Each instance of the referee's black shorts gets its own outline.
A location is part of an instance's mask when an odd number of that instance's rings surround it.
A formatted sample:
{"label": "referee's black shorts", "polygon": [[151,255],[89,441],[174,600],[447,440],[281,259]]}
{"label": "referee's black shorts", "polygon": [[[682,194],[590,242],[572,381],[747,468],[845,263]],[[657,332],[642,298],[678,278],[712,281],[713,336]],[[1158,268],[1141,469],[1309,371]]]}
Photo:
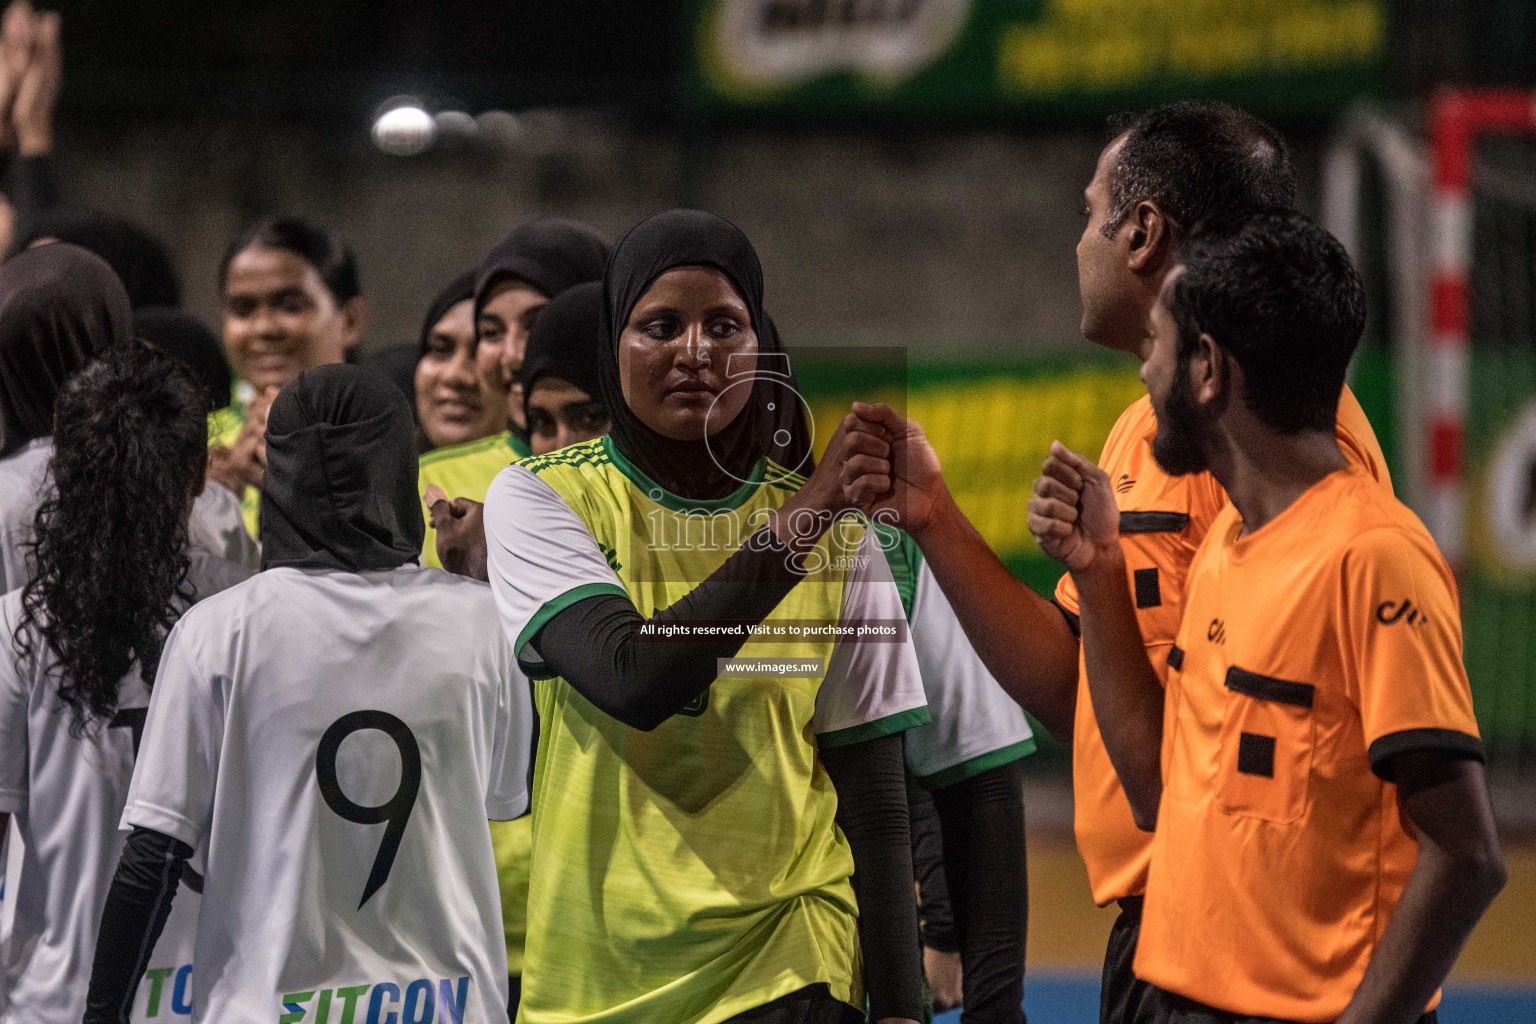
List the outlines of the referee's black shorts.
{"label": "referee's black shorts", "polygon": [[1111,931],[1105,955],[1101,985],[1100,1024],[1159,1024],[1167,1018],[1158,1015],[1160,991],[1135,977],[1133,967],[1140,931],[1143,897],[1131,896],[1118,901],[1121,911]]}
{"label": "referee's black shorts", "polygon": [[[1121,914],[1113,926],[1106,951],[1101,987],[1100,1024],[1294,1024],[1277,1018],[1244,1016],[1216,1009],[1158,988],[1135,977],[1133,967],[1141,921],[1143,897],[1137,896],[1120,900]],[[1437,1013],[1432,1011],[1420,1017],[1419,1024],[1437,1024]]]}

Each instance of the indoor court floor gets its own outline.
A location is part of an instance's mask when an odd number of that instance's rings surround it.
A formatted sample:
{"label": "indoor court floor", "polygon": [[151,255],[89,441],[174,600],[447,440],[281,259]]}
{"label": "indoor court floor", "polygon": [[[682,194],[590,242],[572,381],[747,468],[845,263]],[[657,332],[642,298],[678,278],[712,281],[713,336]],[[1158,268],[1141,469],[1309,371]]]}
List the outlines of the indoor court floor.
{"label": "indoor court floor", "polygon": [[[1053,829],[1031,839],[1029,846],[1030,900],[1029,940],[1025,1006],[1031,1024],[1098,1024],[1099,967],[1105,942],[1117,910],[1095,908],[1089,899],[1087,878],[1069,833]],[[1442,1024],[1536,1024],[1536,946],[1531,943],[1531,922],[1536,921],[1536,845],[1505,845],[1510,881],[1474,933],[1453,972],[1438,1016]],[[934,1024],[959,1024],[959,1012],[936,1016]]]}

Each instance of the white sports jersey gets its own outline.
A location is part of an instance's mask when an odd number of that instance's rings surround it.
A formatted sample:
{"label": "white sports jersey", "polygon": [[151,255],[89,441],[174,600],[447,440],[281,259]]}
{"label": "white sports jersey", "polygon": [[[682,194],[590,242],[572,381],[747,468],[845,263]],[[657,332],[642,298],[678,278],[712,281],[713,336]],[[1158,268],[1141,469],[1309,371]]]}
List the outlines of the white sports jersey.
{"label": "white sports jersey", "polygon": [[[0,594],[21,587],[28,578],[24,545],[32,537],[34,517],[49,482],[48,465],[54,450],[51,436],[31,440],[26,446],[0,460]],[[260,569],[260,547],[245,529],[239,499],[220,485],[209,480],[195,502],[187,528],[191,547],[252,571]],[[216,564],[205,561],[200,571],[217,572]]]}
{"label": "white sports jersey", "polygon": [[939,789],[1031,754],[1035,748],[1032,730],[1021,708],[1004,692],[978,656],[920,550],[905,533],[881,527],[876,529],[887,553],[907,615],[932,721],[907,731],[905,748],[908,767],[928,788]]}
{"label": "white sports jersey", "polygon": [[226,1024],[319,1021],[505,1022],[507,986],[500,905],[487,819],[509,819],[525,811],[532,713],[527,682],[517,670],[487,584],[412,565],[381,573],[274,568],[190,610],[167,639],[123,823],[162,831],[206,853],[206,884],[197,929],[192,1019]]}
{"label": "white sports jersey", "polygon": [[34,518],[48,479],[48,464],[53,452],[52,437],[36,438],[13,453],[0,459],[0,594],[21,587],[28,577],[23,546],[32,536]]}
{"label": "white sports jersey", "polygon": [[[12,851],[6,877],[11,928],[0,946],[0,1022],[7,1024],[76,1024],[83,1014],[100,916],[125,841],[118,828],[144,726],[149,692],[135,664],[120,683],[119,711],[108,723],[95,725],[82,735],[73,735],[74,714],[56,698],[58,681],[53,654],[41,637],[35,637],[33,655],[18,659],[10,641],[21,614],[21,590],[0,597],[0,812],[12,813]],[[190,1011],[192,950],[198,900],[185,886],[148,965],[134,1011],[135,1020],[187,1018]],[[198,595],[211,594],[226,580],[249,577],[249,571],[223,564],[209,579],[194,570],[188,577]]]}
{"label": "white sports jersey", "polygon": [[188,527],[191,544],[226,560],[253,570],[260,569],[260,546],[246,529],[240,499],[230,490],[210,479],[195,501]]}

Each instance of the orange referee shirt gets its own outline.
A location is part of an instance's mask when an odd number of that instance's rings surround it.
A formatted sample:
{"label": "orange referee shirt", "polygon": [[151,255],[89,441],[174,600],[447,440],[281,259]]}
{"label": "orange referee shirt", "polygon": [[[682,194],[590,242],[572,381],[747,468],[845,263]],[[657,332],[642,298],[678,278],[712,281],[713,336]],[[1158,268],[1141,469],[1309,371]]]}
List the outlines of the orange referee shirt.
{"label": "orange referee shirt", "polygon": [[1380,776],[1393,753],[1432,746],[1480,758],[1481,748],[1463,661],[1458,601],[1450,572],[1421,522],[1358,466],[1325,476],[1269,524],[1245,538],[1236,508],[1222,510],[1188,570],[1183,622],[1169,660],[1163,751],[1164,784],[1134,973],[1158,987],[1233,1013],[1320,1023],[1337,1019],[1357,987],[1416,861],[1417,847],[1402,823],[1394,785]]}
{"label": "orange referee shirt", "polygon": [[[1159,678],[1166,683],[1167,657],[1179,627],[1188,567],[1212,523],[1227,504],[1226,493],[1209,473],[1172,477],[1161,470],[1151,454],[1157,425],[1149,397],[1142,397],[1122,414],[1109,436],[1099,463],[1112,479],[1121,511],[1121,541],[1144,644]],[[1089,875],[1093,898],[1100,905],[1145,892],[1152,836],[1138,828],[1100,736],[1089,693],[1085,666],[1080,652],[1078,694],[1074,726],[1073,763],[1076,838]],[[1391,484],[1385,460],[1368,419],[1347,386],[1341,394],[1337,423],[1338,442],[1348,460],[1368,470],[1390,494]],[[1079,596],[1069,575],[1063,575],[1055,591],[1058,604],[1077,615]]]}

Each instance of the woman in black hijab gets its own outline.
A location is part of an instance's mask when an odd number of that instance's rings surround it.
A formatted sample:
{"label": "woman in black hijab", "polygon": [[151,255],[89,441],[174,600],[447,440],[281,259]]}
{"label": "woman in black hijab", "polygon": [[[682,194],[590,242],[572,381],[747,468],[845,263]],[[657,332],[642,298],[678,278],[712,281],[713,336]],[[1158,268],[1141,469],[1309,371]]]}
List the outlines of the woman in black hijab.
{"label": "woman in black hijab", "polygon": [[350,572],[389,570],[418,560],[424,529],[415,493],[416,470],[410,416],[397,391],[374,375],[341,363],[308,370],[275,398],[266,424],[267,472],[263,477],[262,567],[332,568]]}
{"label": "woman in black hijab", "polygon": [[178,306],[181,298],[180,282],[165,244],[131,221],[115,215],[92,209],[59,207],[37,211],[28,217],[14,244],[15,251],[20,252],[41,240],[52,240],[77,245],[102,257],[119,277],[135,310],[152,306]]}
{"label": "woman in black hijab", "polygon": [[106,262],[81,247],[65,243],[47,243],[21,253],[0,265],[0,593],[21,585],[27,577],[22,546],[31,535],[31,523],[46,481],[56,398],[64,383],[98,354],[133,337],[130,303],[121,283]]}
{"label": "woman in black hijab", "polygon": [[[624,240],[605,279],[605,309],[611,345],[599,365],[604,397],[611,410],[629,410],[628,415],[616,415],[612,430],[616,448],[636,464],[661,473],[656,479],[670,490],[696,498],[716,498],[736,488],[759,459],[768,457],[789,473],[809,474],[811,467],[811,440],[800,396],[776,330],[762,308],[763,281],[760,264],[749,240],[732,225],[701,211],[675,210],[645,222]],[[660,405],[653,411],[689,433],[688,437],[669,436],[646,424],[646,416],[630,406],[621,380],[620,361],[632,357],[638,367],[644,349],[633,347],[626,356],[622,343],[625,322],[645,292],[669,269],[694,266],[726,274],[756,331],[756,353],[734,353],[711,372],[721,382],[721,402],[711,404],[707,416],[669,416]]]}
{"label": "woman in black hijab", "polygon": [[605,343],[601,282],[593,280],[566,290],[546,305],[530,333],[522,372],[525,400],[525,415],[533,454],[540,455],[601,436],[609,431],[611,421],[603,396],[599,367]]}
{"label": "woman in black hijab", "polygon": [[523,394],[521,372],[529,330],[544,303],[577,283],[600,280],[609,256],[608,246],[593,228],[579,221],[548,217],[519,226],[493,248],[476,271],[474,289],[474,319],[477,334],[476,363],[488,385],[508,395],[509,426],[521,455],[526,455],[527,429],[523,419]]}
{"label": "woman in black hijab", "polygon": [[132,330],[131,308],[121,282],[104,261],[76,245],[55,242],[29,250],[0,265],[0,381],[4,401],[0,405],[0,457],[10,455],[31,440],[50,434],[54,401],[61,385],[99,352],[130,339]]}
{"label": "woman in black hijab", "polygon": [[601,279],[609,248],[591,227],[576,221],[548,218],[521,225],[495,247],[476,271],[474,288],[475,364],[486,391],[507,397],[506,434],[425,455],[419,484],[425,501],[424,512],[439,508],[428,532],[423,563],[439,567],[439,529],[445,553],[479,547],[484,534],[478,510],[495,475],[509,463],[530,455],[521,373],[528,335],[543,306],[555,295],[581,282]]}
{"label": "woman in black hijab", "polygon": [[413,376],[413,391],[417,416],[431,448],[441,449],[474,443],[503,432],[508,424],[507,392],[492,386],[478,373],[473,302],[474,273],[468,271],[454,280],[434,299],[421,330]]}
{"label": "woman in black hijab", "polygon": [[[787,362],[763,311],[761,270],[751,245],[735,226],[700,211],[674,210],[636,226],[614,252],[604,282],[606,337],[600,356],[600,387],[615,416],[611,436],[515,464],[496,478],[486,508],[489,573],[506,632],[537,687],[541,718],[539,771],[560,786],[536,785],[533,852],[523,1002],[531,1015],[598,1016],[619,1006],[648,1019],[838,1022],[860,1020],[866,992],[875,1020],[910,1020],[920,1016],[920,972],[900,731],[928,718],[916,661],[902,635],[877,645],[854,639],[854,622],[901,617],[900,598],[864,522],[843,517],[835,457],[808,478],[810,441]],[[724,658],[795,651],[817,662],[803,678],[735,679]],[[789,648],[761,638],[794,634],[828,638]],[[602,815],[562,814],[561,808],[604,808]],[[686,644],[650,640],[682,634]]]}

